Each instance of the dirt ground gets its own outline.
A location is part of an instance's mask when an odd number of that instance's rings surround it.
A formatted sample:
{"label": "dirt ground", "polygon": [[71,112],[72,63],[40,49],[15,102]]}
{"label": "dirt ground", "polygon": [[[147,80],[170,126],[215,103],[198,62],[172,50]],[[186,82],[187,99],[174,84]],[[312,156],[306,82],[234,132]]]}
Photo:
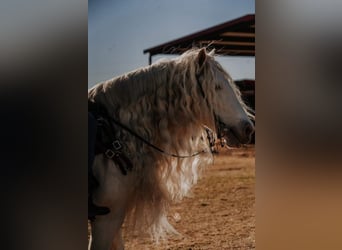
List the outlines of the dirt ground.
{"label": "dirt ground", "polygon": [[255,152],[254,147],[237,149],[220,149],[218,154],[215,155],[214,165],[210,166],[203,174],[197,185],[193,187],[191,197],[183,199],[179,204],[175,204],[171,209],[170,214],[170,222],[180,234],[180,236],[172,236],[166,241],[162,241],[157,245],[150,241],[149,237],[143,238],[131,238],[125,239],[126,250],[187,250],[210,249],[255,249],[255,192],[254,188],[255,182]]}

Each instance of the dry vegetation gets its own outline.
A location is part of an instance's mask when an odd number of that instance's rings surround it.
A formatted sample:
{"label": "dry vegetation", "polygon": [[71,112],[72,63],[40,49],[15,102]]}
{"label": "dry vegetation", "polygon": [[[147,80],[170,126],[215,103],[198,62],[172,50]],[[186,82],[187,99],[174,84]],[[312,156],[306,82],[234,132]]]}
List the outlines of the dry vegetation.
{"label": "dry vegetation", "polygon": [[222,149],[215,157],[214,165],[209,167],[204,173],[197,185],[193,189],[193,193],[190,197],[186,198],[180,203],[173,206],[170,213],[170,220],[172,224],[180,234],[180,236],[172,236],[166,241],[162,241],[157,245],[149,240],[148,236],[138,238],[131,236],[126,239],[126,249],[129,250],[151,249],[156,250],[163,250],[167,249],[171,250],[220,249],[255,249],[255,192],[254,188],[255,182],[255,154],[254,147],[249,147],[240,149]]}

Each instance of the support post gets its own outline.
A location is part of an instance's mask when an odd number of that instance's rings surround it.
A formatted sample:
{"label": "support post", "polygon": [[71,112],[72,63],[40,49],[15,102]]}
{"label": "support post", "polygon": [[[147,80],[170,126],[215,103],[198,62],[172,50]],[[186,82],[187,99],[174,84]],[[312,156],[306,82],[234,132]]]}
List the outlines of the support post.
{"label": "support post", "polygon": [[150,52],[149,54],[149,65],[151,65],[152,61],[152,57]]}

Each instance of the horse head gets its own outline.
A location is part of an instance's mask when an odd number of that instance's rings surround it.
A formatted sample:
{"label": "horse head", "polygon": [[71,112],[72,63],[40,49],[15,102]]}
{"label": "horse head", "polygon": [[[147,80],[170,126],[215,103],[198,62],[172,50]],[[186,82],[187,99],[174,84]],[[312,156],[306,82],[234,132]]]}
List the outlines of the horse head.
{"label": "horse head", "polygon": [[242,100],[240,92],[229,75],[216,60],[215,61],[212,55],[206,53],[205,49],[200,49],[197,58],[197,77],[200,88],[209,105],[211,105],[211,110],[213,113],[216,120],[216,131],[219,137],[223,137],[229,146],[237,146],[249,143],[254,130],[254,126],[249,117],[254,117],[249,112],[247,107]]}

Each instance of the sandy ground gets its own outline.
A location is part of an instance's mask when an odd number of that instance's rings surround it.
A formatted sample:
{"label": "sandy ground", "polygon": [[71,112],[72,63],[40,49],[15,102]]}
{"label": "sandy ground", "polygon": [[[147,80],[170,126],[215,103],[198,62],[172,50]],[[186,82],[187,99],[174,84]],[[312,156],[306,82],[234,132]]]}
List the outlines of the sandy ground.
{"label": "sandy ground", "polygon": [[219,154],[216,155],[214,165],[210,166],[204,173],[198,184],[194,186],[192,196],[184,199],[181,203],[175,205],[171,208],[170,215],[170,222],[180,234],[180,236],[172,236],[166,241],[162,241],[157,245],[150,241],[149,237],[131,238],[125,239],[126,243],[126,250],[142,250],[146,249],[161,250],[172,250],[223,249],[255,249],[255,192],[254,188],[255,182],[255,155],[254,146],[242,149],[220,149]]}

